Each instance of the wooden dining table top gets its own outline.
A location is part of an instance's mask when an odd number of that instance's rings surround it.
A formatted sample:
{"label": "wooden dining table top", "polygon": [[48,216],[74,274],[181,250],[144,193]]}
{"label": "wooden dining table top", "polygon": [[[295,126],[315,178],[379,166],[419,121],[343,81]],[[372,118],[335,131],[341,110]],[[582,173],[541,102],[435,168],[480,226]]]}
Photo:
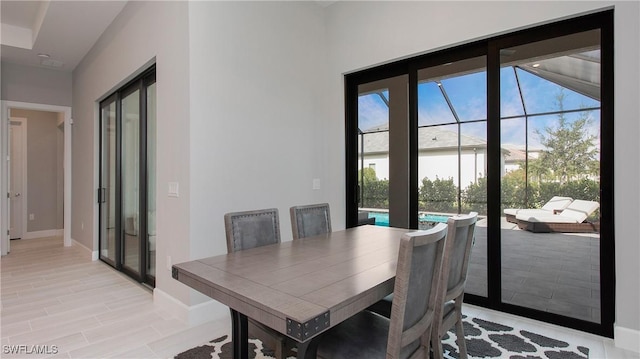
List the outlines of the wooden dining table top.
{"label": "wooden dining table top", "polygon": [[413,230],[367,225],[306,238],[195,260],[174,265],[172,269],[172,277],[243,314],[272,328],[300,342],[308,341],[322,331],[337,324],[368,307],[393,291],[400,236]]}

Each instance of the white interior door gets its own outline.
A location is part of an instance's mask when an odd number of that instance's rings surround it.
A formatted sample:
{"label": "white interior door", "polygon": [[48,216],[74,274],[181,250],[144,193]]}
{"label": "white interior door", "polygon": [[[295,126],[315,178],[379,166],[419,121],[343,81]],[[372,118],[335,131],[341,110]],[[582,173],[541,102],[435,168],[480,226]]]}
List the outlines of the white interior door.
{"label": "white interior door", "polygon": [[12,118],[10,122],[9,135],[9,196],[10,216],[9,223],[10,239],[17,239],[22,237],[25,230],[24,225],[24,211],[26,203],[24,201],[25,162],[26,134],[26,120]]}

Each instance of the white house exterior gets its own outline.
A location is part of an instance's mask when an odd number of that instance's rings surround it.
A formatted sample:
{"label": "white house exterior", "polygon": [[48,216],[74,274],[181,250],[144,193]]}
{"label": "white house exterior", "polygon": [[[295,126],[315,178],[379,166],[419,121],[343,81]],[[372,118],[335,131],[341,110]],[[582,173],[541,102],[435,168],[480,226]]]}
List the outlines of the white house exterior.
{"label": "white house exterior", "polygon": [[[419,158],[418,163],[418,178],[420,183],[425,177],[431,180],[452,178],[455,185],[462,184],[462,188],[466,188],[470,184],[474,183],[486,174],[486,140],[476,137],[462,134],[458,139],[458,133],[435,126],[419,128],[418,135]],[[361,135],[359,141],[359,149],[364,155],[361,159],[361,168],[374,168],[378,179],[389,179],[389,131],[383,127],[379,127],[377,132],[366,132]],[[502,148],[502,174],[505,174],[505,163],[509,156],[509,150]],[[458,167],[458,158],[460,158],[460,167]]]}

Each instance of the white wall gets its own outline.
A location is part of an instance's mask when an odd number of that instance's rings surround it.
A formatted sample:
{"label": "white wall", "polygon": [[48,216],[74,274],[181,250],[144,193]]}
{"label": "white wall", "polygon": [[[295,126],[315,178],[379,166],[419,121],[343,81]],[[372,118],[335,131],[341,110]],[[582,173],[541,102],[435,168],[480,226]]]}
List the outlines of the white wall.
{"label": "white wall", "polygon": [[[97,206],[96,201],[98,144],[97,140],[98,124],[97,102],[152,63],[155,57],[157,84],[157,209],[157,263],[156,288],[178,306],[190,305],[194,294],[183,285],[172,279],[170,270],[166,268],[166,256],[171,255],[173,263],[191,260],[189,234],[189,124],[190,120],[189,99],[188,2],[140,2],[129,2],[74,72],[73,91],[73,164],[73,217],[72,238],[97,252]],[[168,182],[178,182],[180,186],[180,198],[166,197]]]}
{"label": "white wall", "polygon": [[[190,86],[190,185],[191,190],[190,211],[191,258],[197,258],[226,253],[226,243],[223,217],[224,213],[276,207],[279,211],[282,241],[291,240],[289,206],[319,202],[324,190],[312,190],[313,178],[321,179],[321,186],[326,183],[321,150],[324,142],[322,128],[324,94],[325,45],[322,8],[311,2],[191,2],[189,6]],[[229,315],[222,309],[221,315]]]}
{"label": "white wall", "polygon": [[2,100],[64,106],[71,106],[72,100],[72,73],[37,67],[20,65],[2,62],[1,67],[1,88],[0,92]]}
{"label": "white wall", "polygon": [[[640,271],[640,243],[636,225],[640,216],[640,188],[637,183],[640,173],[639,121],[640,111],[637,100],[640,96],[638,67],[640,50],[639,6],[636,2],[518,2],[336,2],[327,8],[326,21],[329,50],[329,76],[327,132],[331,134],[329,152],[332,166],[328,167],[328,176],[337,180],[330,185],[330,197],[335,203],[344,198],[344,125],[343,74],[392,60],[410,56],[529,26],[615,5],[615,139],[615,174],[616,284],[616,325],[629,331],[637,340],[640,327],[640,282],[638,278]],[[337,219],[343,218],[345,213],[332,209]]]}
{"label": "white wall", "polygon": [[[191,254],[198,257],[226,253],[223,215],[228,212],[275,207],[279,209],[282,241],[292,240],[288,207],[322,201],[324,192],[333,190],[327,175],[323,158],[326,89],[324,77],[326,66],[323,8],[312,2],[191,2],[190,7],[191,133],[190,137],[191,161]],[[321,190],[312,190],[313,178],[321,179]],[[330,204],[338,208],[345,202],[342,198]]]}

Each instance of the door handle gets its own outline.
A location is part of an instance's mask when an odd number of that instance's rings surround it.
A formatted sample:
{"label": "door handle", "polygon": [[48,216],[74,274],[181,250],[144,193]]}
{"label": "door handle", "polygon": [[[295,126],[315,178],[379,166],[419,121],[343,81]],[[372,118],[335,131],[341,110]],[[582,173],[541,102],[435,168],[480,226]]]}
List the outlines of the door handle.
{"label": "door handle", "polygon": [[14,197],[20,197],[21,195],[21,193],[16,193],[15,192]]}

